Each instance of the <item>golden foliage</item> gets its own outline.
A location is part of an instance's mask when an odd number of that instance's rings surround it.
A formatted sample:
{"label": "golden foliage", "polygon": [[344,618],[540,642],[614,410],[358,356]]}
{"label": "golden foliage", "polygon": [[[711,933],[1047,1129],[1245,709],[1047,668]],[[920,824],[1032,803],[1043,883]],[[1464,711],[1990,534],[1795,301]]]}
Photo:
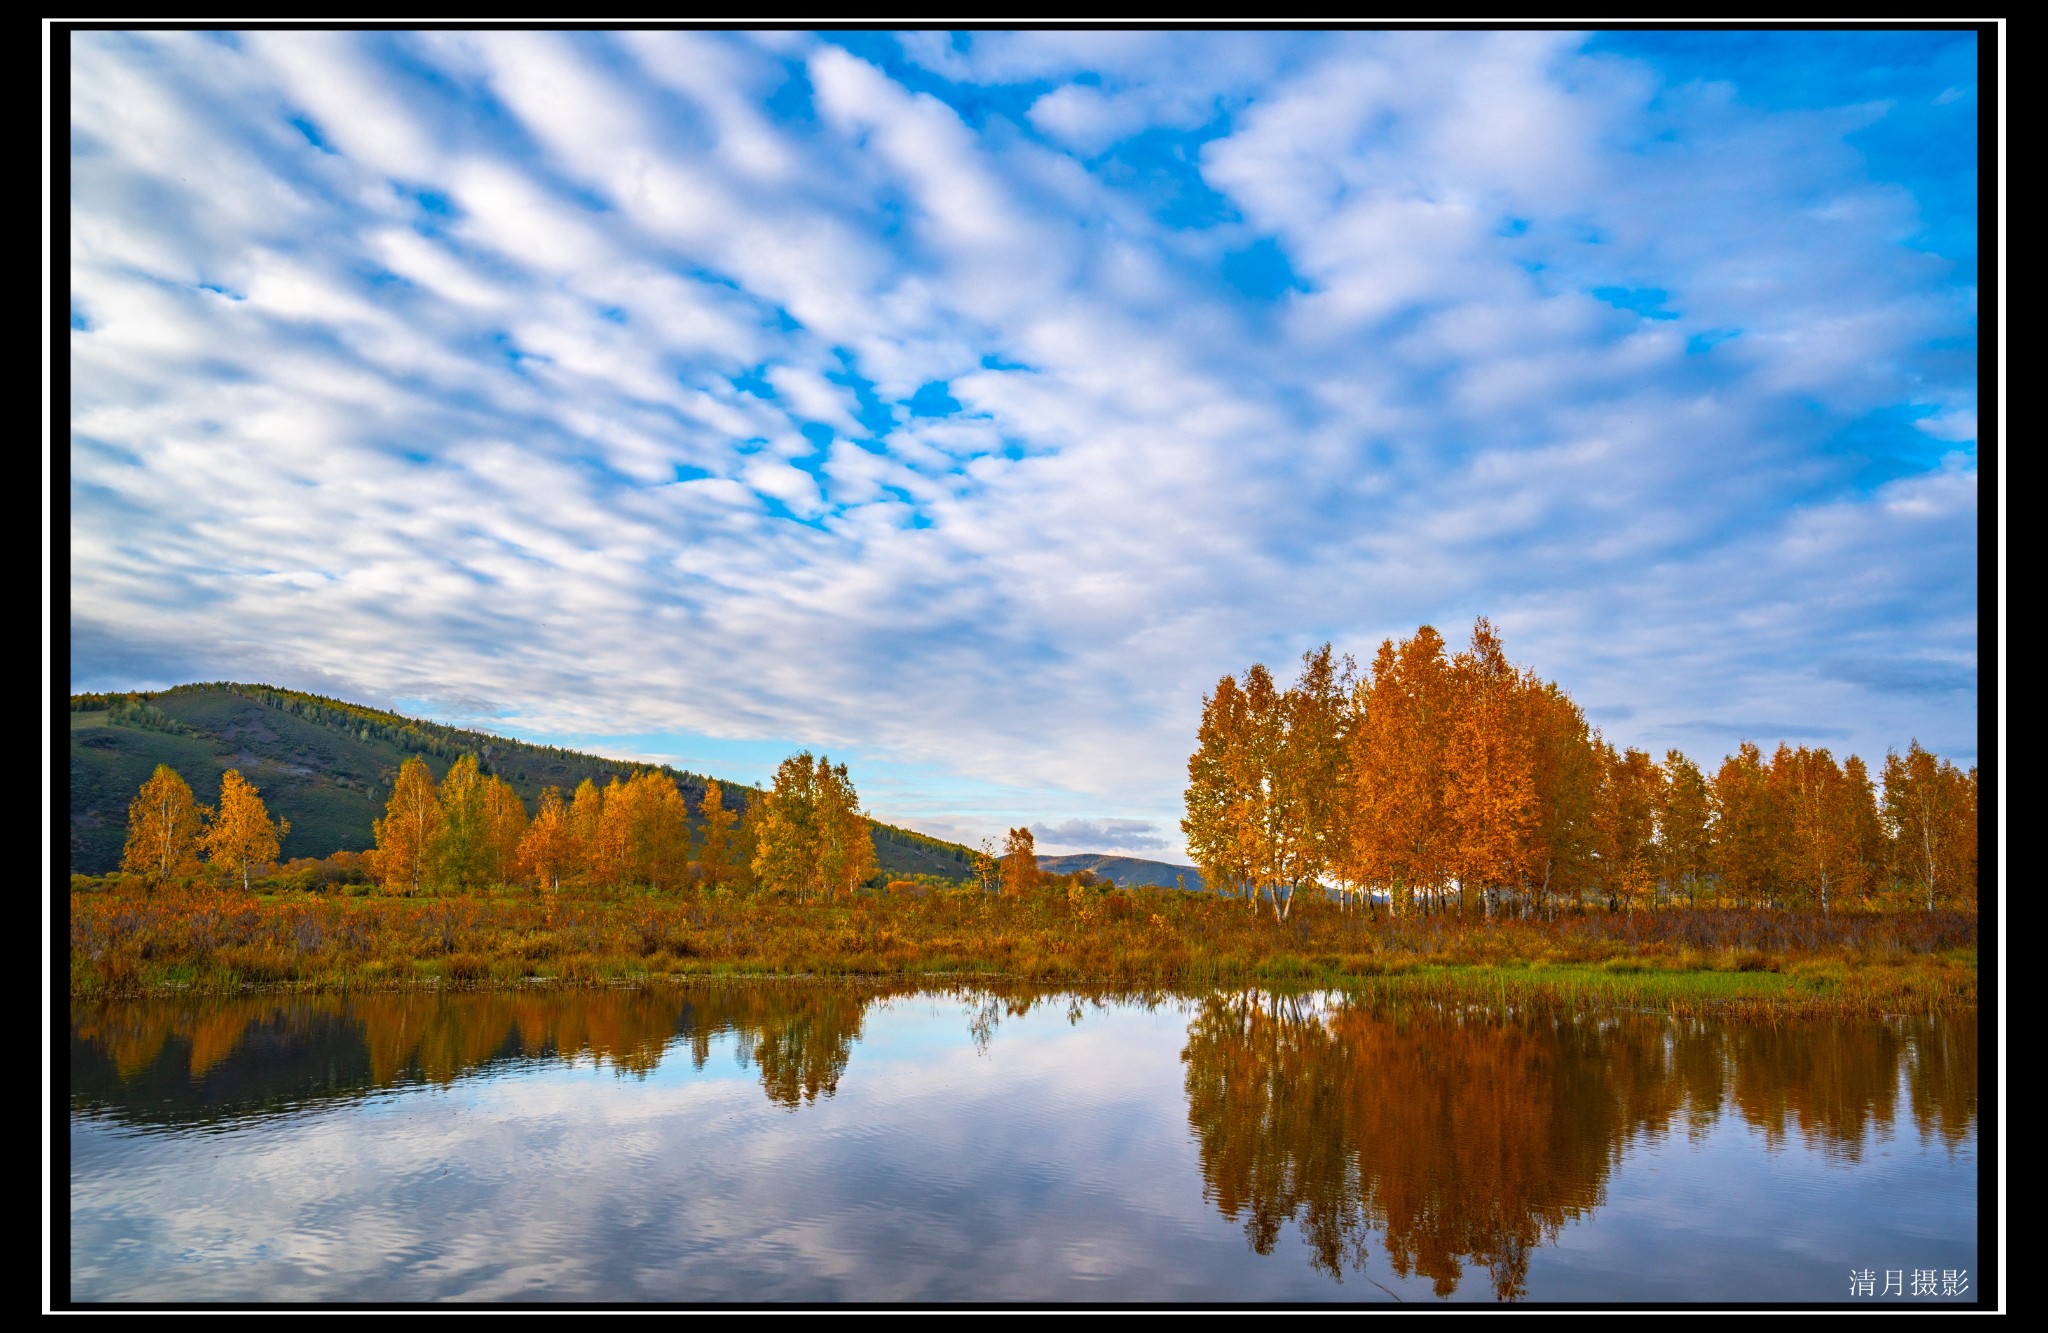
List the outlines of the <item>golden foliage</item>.
{"label": "golden foliage", "polygon": [[186,781],[167,765],[159,764],[150,778],[143,783],[129,808],[129,830],[122,860],[122,869],[145,876],[152,885],[160,889],[176,875],[188,872],[197,866],[207,809],[197,805]]}

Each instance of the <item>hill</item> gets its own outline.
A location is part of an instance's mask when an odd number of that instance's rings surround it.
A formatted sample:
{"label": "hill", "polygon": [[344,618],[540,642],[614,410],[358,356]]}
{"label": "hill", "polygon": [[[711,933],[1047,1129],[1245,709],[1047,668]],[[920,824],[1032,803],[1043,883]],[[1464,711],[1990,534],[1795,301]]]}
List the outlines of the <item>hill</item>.
{"label": "hill", "polygon": [[[291,821],[280,851],[285,859],[369,848],[399,767],[414,753],[422,757],[436,781],[464,754],[475,755],[480,769],[507,780],[533,812],[545,787],[558,786],[566,797],[586,777],[599,785],[651,766],[449,727],[333,699],[260,685],[215,682],[131,695],[74,695],[70,715],[70,866],[73,873],[102,874],[118,867],[126,834],[128,804],[159,762],[178,770],[203,804],[213,803],[224,771],[233,767],[258,788],[271,815]],[[895,876],[922,873],[962,879],[972,876],[971,850],[895,826],[872,824],[879,868]],[[694,813],[709,777],[660,765],[677,783]],[[728,800],[750,801],[761,793],[752,787],[720,781]]]}
{"label": "hill", "polygon": [[1124,887],[1146,884],[1174,887],[1178,881],[1191,890],[1203,889],[1203,880],[1198,870],[1193,867],[1136,858],[1101,854],[1072,854],[1059,856],[1039,856],[1040,869],[1053,874],[1069,874],[1085,868]]}

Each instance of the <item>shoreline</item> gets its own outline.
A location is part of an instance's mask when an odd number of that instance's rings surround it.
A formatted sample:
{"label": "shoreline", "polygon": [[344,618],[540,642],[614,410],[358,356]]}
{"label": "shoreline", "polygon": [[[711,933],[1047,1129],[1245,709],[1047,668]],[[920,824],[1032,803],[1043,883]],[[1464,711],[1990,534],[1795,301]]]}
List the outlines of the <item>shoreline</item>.
{"label": "shoreline", "polygon": [[1771,912],[1715,908],[1564,915],[1547,921],[1372,915],[1306,902],[1284,923],[1237,900],[1192,893],[1131,891],[1002,899],[971,892],[854,896],[806,902],[717,892],[542,898],[526,892],[439,897],[245,896],[209,889],[149,898],[93,891],[71,895],[69,997],[73,1003],[146,996],[361,992],[424,989],[498,990],[812,980],[884,986],[960,984],[1195,992],[1251,986],[1450,1001],[1507,1009],[1620,1008],[1766,1018],[1936,1013],[1977,1004],[1976,922],[1964,914]]}

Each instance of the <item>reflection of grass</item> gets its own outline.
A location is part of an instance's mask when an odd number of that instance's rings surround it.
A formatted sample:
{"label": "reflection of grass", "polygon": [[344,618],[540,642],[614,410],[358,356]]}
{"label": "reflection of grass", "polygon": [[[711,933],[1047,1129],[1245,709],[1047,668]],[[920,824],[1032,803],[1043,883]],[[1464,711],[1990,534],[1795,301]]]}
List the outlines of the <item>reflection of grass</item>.
{"label": "reflection of grass", "polygon": [[1919,970],[1859,967],[1852,960],[1802,961],[1787,974],[1765,971],[1685,971],[1619,958],[1600,964],[1563,964],[1462,966],[1427,964],[1376,978],[1360,989],[1387,995],[1486,1001],[1519,1007],[1587,1004],[1661,1010],[1682,1014],[1739,1010],[1810,1015],[1891,1013],[1928,1010],[1975,1002],[1975,971],[1938,958]]}
{"label": "reflection of grass", "polygon": [[1204,894],[1113,891],[1004,900],[966,891],[916,897],[872,895],[809,903],[728,893],[574,895],[549,905],[524,892],[413,899],[243,895],[207,890],[152,899],[107,892],[76,892],[71,899],[71,989],[73,996],[278,988],[336,991],[410,986],[499,987],[532,983],[631,984],[668,978],[802,975],[916,980],[1003,979],[1037,983],[1202,989],[1234,985],[1313,986],[1501,1005],[1614,1005],[1674,1011],[1843,1014],[1922,1012],[1976,1001],[1975,919],[1958,914],[1818,915],[1698,910],[1497,922],[1451,917],[1377,918],[1305,901],[1285,924],[1242,903]]}

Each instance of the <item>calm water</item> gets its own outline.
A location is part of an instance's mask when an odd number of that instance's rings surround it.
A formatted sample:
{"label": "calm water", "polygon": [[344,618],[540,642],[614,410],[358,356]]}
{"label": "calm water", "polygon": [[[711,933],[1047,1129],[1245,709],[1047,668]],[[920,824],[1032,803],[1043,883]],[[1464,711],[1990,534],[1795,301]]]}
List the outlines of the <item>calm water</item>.
{"label": "calm water", "polygon": [[821,986],[757,985],[718,989],[137,1002],[72,1014],[70,1297],[79,1301],[1040,1302],[1845,1302],[1855,1270],[1874,1274],[1873,1304],[1935,1304],[1978,1296],[1975,1019],[1761,1027],[1683,1024],[1652,1016],[1501,1021],[1430,1007],[1354,1008],[1333,997],[1225,994],[1205,999],[866,992]]}

